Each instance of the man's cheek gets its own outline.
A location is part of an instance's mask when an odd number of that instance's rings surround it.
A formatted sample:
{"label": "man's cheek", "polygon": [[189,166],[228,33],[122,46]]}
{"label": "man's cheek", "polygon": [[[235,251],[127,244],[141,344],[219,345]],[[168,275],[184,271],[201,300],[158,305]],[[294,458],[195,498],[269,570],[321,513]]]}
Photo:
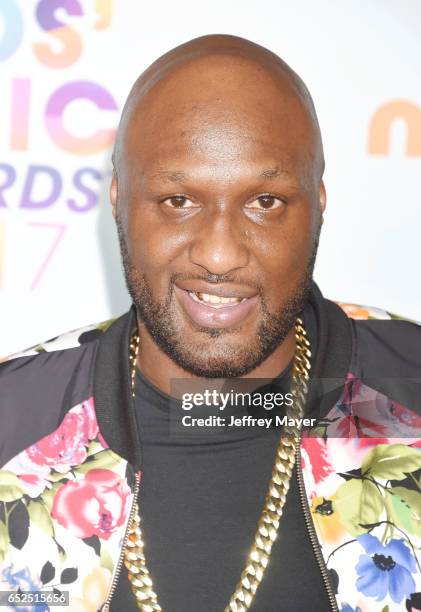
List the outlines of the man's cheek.
{"label": "man's cheek", "polygon": [[161,264],[162,253],[165,249],[159,247],[159,242],[153,234],[152,232],[145,231],[144,225],[140,223],[138,224],[133,224],[130,229],[130,246],[135,260],[143,269],[148,270],[158,269]]}
{"label": "man's cheek", "polygon": [[264,287],[263,299],[266,306],[269,311],[274,313],[290,298],[295,294],[298,285],[302,279],[304,272],[296,265],[284,270],[279,275],[279,270]]}

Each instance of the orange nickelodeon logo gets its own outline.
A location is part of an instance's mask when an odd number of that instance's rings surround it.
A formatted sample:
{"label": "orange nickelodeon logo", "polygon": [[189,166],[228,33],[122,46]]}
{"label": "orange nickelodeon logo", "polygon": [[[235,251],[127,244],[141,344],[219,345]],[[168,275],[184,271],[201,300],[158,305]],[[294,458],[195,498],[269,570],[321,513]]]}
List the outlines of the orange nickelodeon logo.
{"label": "orange nickelodeon logo", "polygon": [[410,157],[421,157],[421,106],[407,100],[394,100],[383,105],[374,113],[369,127],[368,142],[368,153],[372,155],[389,155],[391,146],[391,133],[392,127],[395,121],[400,121],[404,123],[406,128],[406,149],[405,154]]}

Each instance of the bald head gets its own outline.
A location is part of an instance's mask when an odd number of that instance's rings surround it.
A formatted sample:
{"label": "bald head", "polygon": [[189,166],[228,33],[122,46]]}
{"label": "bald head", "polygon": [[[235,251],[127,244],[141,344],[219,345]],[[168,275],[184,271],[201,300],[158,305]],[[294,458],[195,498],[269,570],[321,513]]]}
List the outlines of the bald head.
{"label": "bald head", "polygon": [[152,130],[162,131],[164,121],[184,118],[187,125],[196,118],[207,116],[207,129],[211,120],[215,125],[222,115],[225,119],[218,132],[221,137],[223,130],[229,140],[229,122],[235,120],[248,123],[264,119],[268,121],[283,121],[288,124],[288,134],[295,125],[294,139],[301,142],[301,154],[311,167],[315,177],[320,181],[324,168],[324,158],[319,126],[313,102],[307,87],[298,75],[277,55],[265,48],[243,38],[227,35],[209,35],[194,39],[173,49],[159,58],[145,70],[135,82],[124,107],[117,135],[113,159],[116,170],[118,171],[129,133],[138,132],[137,146],[141,147],[149,138],[142,139],[145,129],[150,136]]}

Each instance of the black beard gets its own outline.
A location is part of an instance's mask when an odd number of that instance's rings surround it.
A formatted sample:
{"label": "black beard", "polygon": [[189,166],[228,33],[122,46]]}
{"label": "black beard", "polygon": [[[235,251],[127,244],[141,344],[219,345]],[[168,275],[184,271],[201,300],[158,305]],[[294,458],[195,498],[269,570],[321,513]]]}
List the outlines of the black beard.
{"label": "black beard", "polygon": [[[251,337],[246,347],[233,348],[229,340],[226,345],[219,350],[217,355],[206,354],[206,344],[202,347],[191,343],[178,327],[173,315],[172,302],[174,281],[184,275],[175,275],[170,280],[169,290],[166,298],[160,302],[154,299],[151,287],[145,276],[131,262],[120,217],[117,213],[116,220],[122,260],[127,288],[136,309],[139,323],[143,323],[156,344],[181,368],[197,377],[214,378],[232,378],[246,375],[266,360],[284,340],[306,304],[312,285],[313,272],[318,246],[321,225],[320,223],[314,239],[312,253],[303,276],[294,292],[279,309],[276,313],[270,313],[263,295],[260,293],[262,317],[255,338]],[[210,339],[221,337],[232,333],[233,329],[209,328],[195,326],[201,332]],[[216,275],[195,276],[210,283],[215,281]]]}

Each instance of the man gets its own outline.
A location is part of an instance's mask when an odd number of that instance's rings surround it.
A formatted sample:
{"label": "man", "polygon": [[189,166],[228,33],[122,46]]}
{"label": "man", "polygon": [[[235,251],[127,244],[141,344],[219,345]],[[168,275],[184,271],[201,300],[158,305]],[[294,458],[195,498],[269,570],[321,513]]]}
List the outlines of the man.
{"label": "man", "polygon": [[[111,199],[118,230],[127,285],[133,301],[132,311],[114,321],[61,337],[8,360],[1,369],[0,576],[3,590],[41,591],[56,596],[68,590],[71,610],[164,610],[204,612],[217,610],[300,611],[386,611],[421,609],[421,576],[418,555],[421,532],[419,377],[421,328],[383,312],[360,309],[354,321],[337,305],[323,298],[312,277],[326,198],[322,179],[324,163],[319,127],[311,97],[301,79],[275,54],[242,38],[216,35],[195,39],[167,53],[148,68],[135,83],[124,108],[115,146]],[[292,397],[283,426],[252,426],[254,411],[249,405],[248,420],[240,418],[234,402],[229,415],[241,425],[190,429],[180,424],[185,414],[176,386],[193,393],[199,382],[232,384],[239,381],[255,391],[261,379]],[[201,415],[221,416],[221,409],[210,403]]]}

